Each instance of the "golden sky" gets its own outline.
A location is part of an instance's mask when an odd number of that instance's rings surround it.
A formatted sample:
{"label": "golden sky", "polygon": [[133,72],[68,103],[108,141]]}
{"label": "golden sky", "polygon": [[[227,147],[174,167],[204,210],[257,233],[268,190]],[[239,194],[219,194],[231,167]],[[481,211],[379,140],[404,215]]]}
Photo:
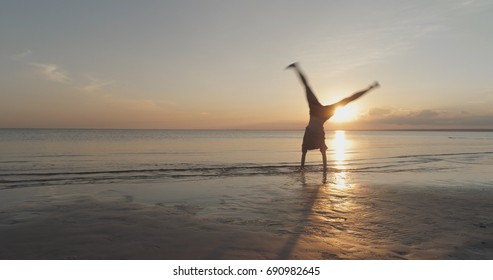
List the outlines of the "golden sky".
{"label": "golden sky", "polygon": [[484,128],[493,129],[493,60],[491,28],[493,24],[493,2],[485,0],[417,1],[121,1],[10,1],[2,6],[0,13],[0,34],[2,41],[0,52],[0,127],[94,128],[219,129],[302,129],[308,121],[308,110],[302,86],[293,71],[284,71],[285,66],[298,60],[320,101],[326,104],[338,101],[378,80],[382,86],[349,106],[338,119],[328,121],[326,128],[359,129]]}

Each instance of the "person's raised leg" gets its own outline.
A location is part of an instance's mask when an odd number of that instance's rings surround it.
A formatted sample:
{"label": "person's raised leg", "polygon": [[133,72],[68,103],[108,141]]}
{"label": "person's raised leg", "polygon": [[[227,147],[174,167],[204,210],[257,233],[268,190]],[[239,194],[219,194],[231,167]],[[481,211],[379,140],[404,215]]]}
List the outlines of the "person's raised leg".
{"label": "person's raised leg", "polygon": [[312,106],[322,106],[314,94],[311,88],[308,83],[306,78],[302,72],[301,71],[297,63],[296,62],[287,66],[286,69],[293,68],[297,73],[305,88],[307,100],[309,104],[310,108],[312,108]]}

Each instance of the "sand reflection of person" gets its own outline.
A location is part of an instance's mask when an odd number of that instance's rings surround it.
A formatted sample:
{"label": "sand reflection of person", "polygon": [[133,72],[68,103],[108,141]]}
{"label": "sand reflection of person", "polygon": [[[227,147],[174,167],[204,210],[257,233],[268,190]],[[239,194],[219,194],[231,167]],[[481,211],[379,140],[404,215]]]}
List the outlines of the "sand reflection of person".
{"label": "sand reflection of person", "polygon": [[319,149],[322,155],[323,161],[323,171],[326,172],[327,166],[326,152],[327,148],[325,141],[324,123],[333,116],[337,108],[344,106],[360,97],[371,90],[380,86],[377,81],[375,82],[367,88],[337,102],[333,104],[324,106],[318,100],[311,89],[305,77],[296,63],[292,63],[285,69],[294,68],[298,74],[305,88],[310,111],[310,117],[308,125],[305,130],[302,146],[301,169],[305,168],[304,167],[306,154],[308,150]]}

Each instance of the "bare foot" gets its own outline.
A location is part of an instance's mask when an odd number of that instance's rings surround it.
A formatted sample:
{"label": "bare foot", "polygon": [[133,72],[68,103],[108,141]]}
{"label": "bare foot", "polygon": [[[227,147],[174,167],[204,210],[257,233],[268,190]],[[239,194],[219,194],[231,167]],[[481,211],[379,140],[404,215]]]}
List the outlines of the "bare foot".
{"label": "bare foot", "polygon": [[290,68],[297,68],[297,62],[295,62],[291,64],[286,67],[285,70],[289,69]]}
{"label": "bare foot", "polygon": [[375,81],[371,86],[371,88],[376,88],[380,87],[380,83],[379,85],[378,81]]}

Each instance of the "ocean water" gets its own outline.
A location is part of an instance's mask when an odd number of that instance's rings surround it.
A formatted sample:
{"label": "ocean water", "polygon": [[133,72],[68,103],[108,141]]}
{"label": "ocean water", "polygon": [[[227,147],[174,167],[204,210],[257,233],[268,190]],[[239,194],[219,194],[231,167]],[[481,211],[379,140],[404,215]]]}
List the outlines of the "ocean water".
{"label": "ocean water", "polygon": [[300,173],[299,164],[303,131],[220,131],[0,129],[0,227],[0,259],[493,259],[493,136],[493,132],[347,131],[326,131],[328,170],[324,176],[319,151],[309,151],[307,158],[307,168]]}
{"label": "ocean water", "polygon": [[[178,180],[199,180],[235,176],[268,175],[284,175],[298,172],[303,131],[207,131],[185,130],[91,130],[69,129],[0,129],[0,189],[6,189],[52,185],[88,184],[124,182],[130,183]],[[418,184],[426,182],[431,184],[465,186],[471,185],[493,187],[493,132],[436,131],[326,131],[326,137],[329,172],[344,177],[350,176],[355,180],[388,183],[403,183]],[[321,171],[321,157],[319,151],[309,151],[307,158],[307,172],[316,173]]]}

